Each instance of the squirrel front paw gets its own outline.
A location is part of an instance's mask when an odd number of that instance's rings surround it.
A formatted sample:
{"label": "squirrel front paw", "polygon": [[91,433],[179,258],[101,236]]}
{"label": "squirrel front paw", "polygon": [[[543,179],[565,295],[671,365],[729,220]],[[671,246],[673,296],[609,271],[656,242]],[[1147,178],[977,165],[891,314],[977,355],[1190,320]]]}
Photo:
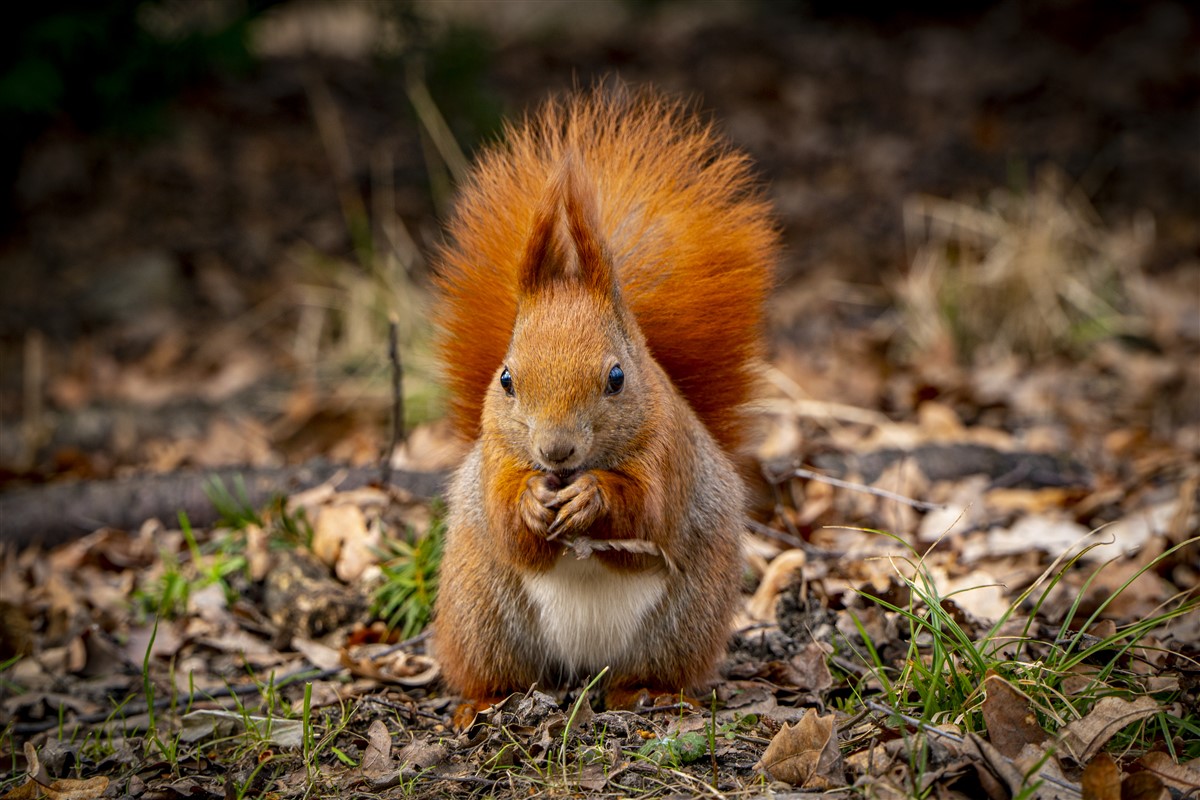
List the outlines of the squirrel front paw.
{"label": "squirrel front paw", "polygon": [[520,499],[520,511],[522,520],[532,533],[549,538],[550,529],[556,515],[555,509],[557,480],[554,476],[540,473],[529,477]]}
{"label": "squirrel front paw", "polygon": [[605,503],[596,475],[591,472],[582,472],[576,476],[571,483],[557,491],[552,506],[557,508],[557,514],[549,528],[548,538],[553,539],[564,533],[577,533],[587,529],[603,512]]}

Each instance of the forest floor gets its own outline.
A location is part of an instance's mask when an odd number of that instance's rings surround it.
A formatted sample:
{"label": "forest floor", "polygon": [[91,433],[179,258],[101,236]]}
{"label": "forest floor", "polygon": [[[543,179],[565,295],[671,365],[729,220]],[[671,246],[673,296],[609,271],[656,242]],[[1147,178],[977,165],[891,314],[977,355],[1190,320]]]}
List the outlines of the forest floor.
{"label": "forest floor", "polygon": [[[254,71],[194,88],[172,104],[164,134],[141,141],[53,126],[25,153],[0,260],[0,797],[280,797],[786,796],[1106,798],[1195,796],[1200,790],[1200,119],[1200,20],[1182,4],[1155,2],[1096,16],[1086,5],[1001,3],[952,17],[847,18],[824,7],[579,3],[566,21],[545,5],[510,3],[468,20],[460,5],[430,6],[398,28],[368,6],[285,5],[260,20]],[[698,99],[701,109],[752,156],[775,202],[787,250],[768,318],[772,357],[754,413],[761,423],[742,610],[711,693],[637,712],[606,710],[585,686],[513,695],[459,732],[425,637],[442,532],[436,489],[461,450],[444,427],[425,314],[430,258],[466,151],[547,94],[612,74]],[[393,482],[379,482],[394,401],[387,347],[389,316],[400,335],[407,437],[392,456]]]}

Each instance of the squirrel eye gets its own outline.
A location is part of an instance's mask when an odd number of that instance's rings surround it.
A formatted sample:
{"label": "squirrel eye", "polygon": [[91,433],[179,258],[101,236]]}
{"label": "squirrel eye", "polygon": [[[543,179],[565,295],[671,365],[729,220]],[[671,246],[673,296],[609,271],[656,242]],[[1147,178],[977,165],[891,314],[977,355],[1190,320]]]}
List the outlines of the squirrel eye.
{"label": "squirrel eye", "polygon": [[623,387],[624,379],[624,374],[619,364],[612,367],[608,375],[606,387],[606,394],[613,395],[619,393]]}
{"label": "squirrel eye", "polygon": [[508,368],[506,366],[502,372],[499,379],[502,388],[508,396],[514,396],[512,378]]}

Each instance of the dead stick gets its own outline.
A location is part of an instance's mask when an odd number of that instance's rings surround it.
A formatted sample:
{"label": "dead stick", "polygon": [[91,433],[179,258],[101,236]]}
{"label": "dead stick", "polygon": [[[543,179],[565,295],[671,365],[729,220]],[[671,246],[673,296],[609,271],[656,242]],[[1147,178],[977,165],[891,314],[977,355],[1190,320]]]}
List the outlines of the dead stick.
{"label": "dead stick", "polygon": [[403,392],[403,371],[398,344],[398,320],[393,313],[389,320],[389,339],[388,354],[392,369],[392,420],[391,439],[383,455],[381,466],[381,483],[386,487],[390,482],[392,457],[400,443],[406,440]]}
{"label": "dead stick", "polygon": [[861,484],[846,481],[801,468],[793,468],[789,472],[779,475],[767,474],[767,479],[774,483],[779,483],[788,478],[795,477],[823,482],[834,486],[864,493],[904,503],[918,509],[927,511],[944,509],[943,505],[918,500],[886,490]]}

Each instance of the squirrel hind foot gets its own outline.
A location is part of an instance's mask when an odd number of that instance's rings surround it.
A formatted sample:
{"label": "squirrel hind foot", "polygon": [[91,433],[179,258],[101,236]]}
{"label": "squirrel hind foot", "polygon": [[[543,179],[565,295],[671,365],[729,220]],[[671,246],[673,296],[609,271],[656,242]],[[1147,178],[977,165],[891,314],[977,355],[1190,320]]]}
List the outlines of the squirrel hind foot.
{"label": "squirrel hind foot", "polygon": [[458,732],[466,731],[473,725],[479,715],[506,699],[507,695],[497,695],[475,698],[465,698],[463,703],[457,706],[451,720],[451,728]]}
{"label": "squirrel hind foot", "polygon": [[610,687],[605,694],[605,707],[609,710],[636,711],[676,706],[681,703],[689,705],[694,709],[701,709],[705,707],[698,699],[683,691],[651,686],[638,686],[622,685]]}

